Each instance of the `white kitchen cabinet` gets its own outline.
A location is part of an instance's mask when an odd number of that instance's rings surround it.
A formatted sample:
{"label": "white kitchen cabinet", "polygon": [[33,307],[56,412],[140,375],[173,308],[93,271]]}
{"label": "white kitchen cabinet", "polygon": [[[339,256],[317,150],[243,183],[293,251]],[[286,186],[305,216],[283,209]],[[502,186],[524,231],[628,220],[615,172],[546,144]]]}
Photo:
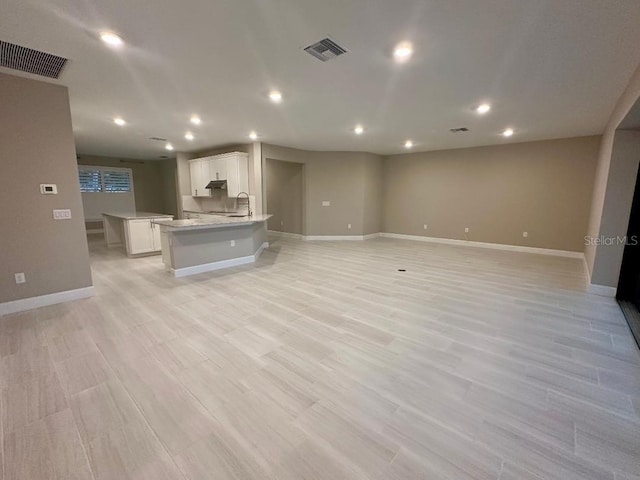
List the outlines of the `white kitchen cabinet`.
{"label": "white kitchen cabinet", "polygon": [[210,157],[204,157],[206,158],[195,159],[189,161],[191,184],[191,194],[195,197],[207,197],[211,196],[210,190],[205,188],[208,183],[212,180],[210,165],[211,165]]}
{"label": "white kitchen cabinet", "polygon": [[196,159],[189,161],[191,180],[191,194],[195,197],[207,197],[211,196],[211,190],[204,188],[211,180],[227,180],[226,193],[228,197],[235,197],[241,192],[248,192],[249,187],[248,154],[243,152],[233,152],[229,153]]}
{"label": "white kitchen cabinet", "polygon": [[209,165],[211,177],[211,180],[227,180],[227,160],[224,158],[218,158],[221,156],[212,156]]}
{"label": "white kitchen cabinet", "polygon": [[[161,244],[160,229],[159,225],[154,224],[151,219],[133,219],[124,221],[125,225],[126,245],[128,255],[135,255],[159,252],[161,249]],[[170,220],[174,218],[170,216],[161,219],[166,220]]]}
{"label": "white kitchen cabinet", "polygon": [[246,153],[234,152],[234,154],[226,158],[227,190],[228,197],[236,197],[241,192],[249,192],[248,156]]}

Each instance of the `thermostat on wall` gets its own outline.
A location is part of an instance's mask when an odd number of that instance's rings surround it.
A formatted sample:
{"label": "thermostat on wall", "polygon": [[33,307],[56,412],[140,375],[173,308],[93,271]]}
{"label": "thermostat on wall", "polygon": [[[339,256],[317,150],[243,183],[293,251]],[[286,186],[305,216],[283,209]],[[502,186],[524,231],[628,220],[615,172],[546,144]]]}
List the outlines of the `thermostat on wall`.
{"label": "thermostat on wall", "polygon": [[57,188],[56,184],[40,184],[40,188],[41,194],[57,194]]}

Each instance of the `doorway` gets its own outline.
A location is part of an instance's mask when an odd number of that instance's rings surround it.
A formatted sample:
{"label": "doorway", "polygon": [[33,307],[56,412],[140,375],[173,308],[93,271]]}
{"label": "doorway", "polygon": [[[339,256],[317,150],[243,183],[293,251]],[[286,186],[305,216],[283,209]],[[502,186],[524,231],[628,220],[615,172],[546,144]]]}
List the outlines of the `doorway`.
{"label": "doorway", "polygon": [[304,164],[266,158],[265,166],[266,192],[268,213],[274,216],[268,220],[268,230],[298,235],[304,235]]}
{"label": "doorway", "polygon": [[636,180],[636,181],[627,234],[617,291],[617,298],[619,302],[636,341],[640,347],[640,168]]}

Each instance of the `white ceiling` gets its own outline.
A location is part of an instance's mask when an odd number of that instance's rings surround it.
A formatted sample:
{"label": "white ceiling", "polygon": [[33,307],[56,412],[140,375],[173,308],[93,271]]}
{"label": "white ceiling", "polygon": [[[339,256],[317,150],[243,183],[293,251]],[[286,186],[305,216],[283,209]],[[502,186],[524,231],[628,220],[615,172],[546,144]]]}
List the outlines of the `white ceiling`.
{"label": "white ceiling", "polygon": [[[386,154],[402,152],[405,139],[412,139],[420,151],[602,133],[614,105],[640,60],[640,0],[151,0],[2,0],[0,7],[0,39],[71,59],[58,82],[69,87],[78,153],[153,159],[166,154],[163,143],[149,140],[152,135],[169,139],[180,152],[227,144],[248,142],[248,131],[256,129],[264,142],[315,150],[357,150]],[[350,52],[325,64],[302,51],[304,47],[329,35]],[[413,41],[415,53],[409,64],[397,65],[391,59],[392,47],[401,40]],[[119,52],[108,48],[97,37],[101,30],[115,30],[127,44]],[[285,99],[281,105],[271,104],[266,96],[273,87],[281,90]],[[481,118],[471,110],[481,101],[491,102],[493,110]],[[189,125],[190,114],[198,113],[204,121],[199,128]],[[111,118],[120,115],[129,123],[123,129],[113,124]],[[517,132],[508,140],[498,135],[508,125]],[[355,136],[351,131],[357,122],[365,126],[365,135]],[[470,127],[467,134],[450,134],[449,127]],[[186,130],[193,130],[197,140],[188,143],[183,137]]]}

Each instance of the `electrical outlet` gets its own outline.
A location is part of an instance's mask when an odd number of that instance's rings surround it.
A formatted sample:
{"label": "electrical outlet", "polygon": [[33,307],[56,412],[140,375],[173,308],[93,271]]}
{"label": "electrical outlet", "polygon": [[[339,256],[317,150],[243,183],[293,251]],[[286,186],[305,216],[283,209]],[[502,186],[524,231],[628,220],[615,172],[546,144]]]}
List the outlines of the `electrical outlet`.
{"label": "electrical outlet", "polygon": [[284,226],[284,222],[282,219],[280,222],[281,227],[282,226]]}
{"label": "electrical outlet", "polygon": [[233,247],[235,247],[236,243],[235,240],[231,240],[230,242],[230,246]]}
{"label": "electrical outlet", "polygon": [[468,233],[469,231],[469,227],[465,227],[465,233]]}
{"label": "electrical outlet", "polygon": [[329,207],[331,205],[330,201],[322,201],[322,206],[325,207]]}
{"label": "electrical outlet", "polygon": [[424,230],[427,230],[427,224],[424,224],[423,226]]}
{"label": "electrical outlet", "polygon": [[26,282],[25,274],[21,272],[22,273],[17,273],[14,275],[16,284],[22,284]]}
{"label": "electrical outlet", "polygon": [[348,229],[351,229],[352,227],[350,223],[348,225]]}
{"label": "electrical outlet", "polygon": [[526,232],[522,232],[524,233],[522,234],[524,238],[527,238],[528,236],[528,232],[524,231]]}
{"label": "electrical outlet", "polygon": [[57,220],[65,220],[70,219],[72,218],[70,209],[54,209],[53,212],[53,218]]}

